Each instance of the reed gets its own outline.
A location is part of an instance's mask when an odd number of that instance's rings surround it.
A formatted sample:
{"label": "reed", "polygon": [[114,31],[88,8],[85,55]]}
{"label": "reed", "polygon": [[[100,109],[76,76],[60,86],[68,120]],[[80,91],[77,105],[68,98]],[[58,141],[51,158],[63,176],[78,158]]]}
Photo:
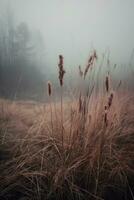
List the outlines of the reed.
{"label": "reed", "polygon": [[51,129],[52,131],[51,132],[52,137],[54,133],[53,122],[53,115],[52,102],[52,98],[51,100],[52,94],[52,83],[49,81],[47,84],[47,88],[49,99],[50,110],[51,120]]}
{"label": "reed", "polygon": [[64,134],[63,119],[63,82],[65,73],[66,73],[64,69],[64,60],[62,59],[64,59],[62,55],[59,55],[59,65],[58,63],[59,71],[59,80],[61,88],[61,136],[62,146],[64,149]]}

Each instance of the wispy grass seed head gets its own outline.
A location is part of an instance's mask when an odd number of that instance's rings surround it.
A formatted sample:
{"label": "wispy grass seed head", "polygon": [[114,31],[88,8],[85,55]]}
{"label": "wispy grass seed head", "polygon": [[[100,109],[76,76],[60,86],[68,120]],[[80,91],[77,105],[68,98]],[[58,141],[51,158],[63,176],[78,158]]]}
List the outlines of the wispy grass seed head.
{"label": "wispy grass seed head", "polygon": [[89,69],[94,63],[95,60],[97,60],[97,54],[95,50],[90,56],[88,60],[88,63],[85,69],[84,74],[84,79],[85,79]]}

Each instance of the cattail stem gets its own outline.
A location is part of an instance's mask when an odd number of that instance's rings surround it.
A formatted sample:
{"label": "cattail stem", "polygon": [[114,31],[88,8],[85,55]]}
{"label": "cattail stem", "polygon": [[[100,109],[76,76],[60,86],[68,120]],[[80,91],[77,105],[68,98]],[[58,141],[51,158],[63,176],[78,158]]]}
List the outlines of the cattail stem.
{"label": "cattail stem", "polygon": [[[62,147],[64,150],[64,138],[63,125],[63,90],[61,86],[61,135]],[[63,150],[63,152],[64,152],[64,151]]]}
{"label": "cattail stem", "polygon": [[52,133],[52,137],[54,132],[53,129],[53,115],[52,104],[51,97],[50,95],[50,100],[49,105],[50,103],[50,108],[51,120],[51,127],[52,129],[51,128]]}
{"label": "cattail stem", "polygon": [[53,137],[53,116],[52,111],[53,113],[52,108],[52,102],[51,104],[52,100],[51,102],[52,90],[52,86],[51,82],[48,82],[47,86],[48,90],[49,101],[50,109],[51,121],[51,125],[52,131],[51,129],[52,133],[51,132],[52,135]]}
{"label": "cattail stem", "polygon": [[[59,71],[59,80],[61,88],[61,138],[62,136],[61,141],[62,139],[61,143],[62,141],[62,148],[64,149],[64,137],[63,122],[63,79],[65,74],[64,65],[64,59],[62,55],[59,55],[59,65],[58,63]],[[64,152],[64,150],[62,151]]]}

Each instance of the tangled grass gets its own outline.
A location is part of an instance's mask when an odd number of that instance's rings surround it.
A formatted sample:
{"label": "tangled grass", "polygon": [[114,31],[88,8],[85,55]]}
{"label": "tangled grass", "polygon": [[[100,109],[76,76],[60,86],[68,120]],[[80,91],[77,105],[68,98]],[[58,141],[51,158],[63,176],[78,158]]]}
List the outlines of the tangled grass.
{"label": "tangled grass", "polygon": [[[79,66],[80,72],[80,84],[73,101],[64,100],[63,95],[63,77],[64,73],[60,73],[59,67],[59,78],[61,90],[61,101],[56,104],[53,100],[53,86],[49,81],[48,86],[48,95],[51,102],[44,104],[33,102],[12,102],[5,100],[0,100],[0,194],[2,200],[6,199],[13,200],[69,200],[73,199],[84,200],[88,199],[95,200],[129,200],[134,199],[134,112],[133,95],[123,89],[119,91],[120,82],[115,90],[112,85],[110,72],[106,72],[103,78],[100,79],[101,70],[102,66],[96,67],[97,56],[95,51],[91,56],[84,72]],[[63,71],[63,56],[60,61]],[[89,71],[89,80],[87,77]],[[88,85],[86,81],[89,81]]]}

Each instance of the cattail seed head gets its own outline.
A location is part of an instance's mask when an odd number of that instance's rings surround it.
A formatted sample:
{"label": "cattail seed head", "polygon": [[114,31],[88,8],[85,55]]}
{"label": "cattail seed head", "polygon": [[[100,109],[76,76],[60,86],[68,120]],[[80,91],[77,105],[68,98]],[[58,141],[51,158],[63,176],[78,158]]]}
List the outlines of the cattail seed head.
{"label": "cattail seed head", "polygon": [[52,92],[52,86],[51,82],[49,82],[47,83],[48,95],[51,96]]}
{"label": "cattail seed head", "polygon": [[82,109],[82,101],[81,94],[80,92],[79,99],[79,113],[81,113]]}
{"label": "cattail seed head", "polygon": [[64,68],[64,64],[63,57],[62,55],[59,55],[59,65],[58,63],[59,71],[59,77],[60,85],[63,86],[63,80],[65,72]]}
{"label": "cattail seed head", "polygon": [[62,55],[59,55],[59,67],[63,66],[63,59],[64,59]]}
{"label": "cattail seed head", "polygon": [[107,128],[108,124],[108,113],[107,106],[105,106],[104,111],[104,123],[106,126]]}
{"label": "cattail seed head", "polygon": [[110,77],[106,76],[105,85],[107,93],[108,91],[109,93],[109,78]]}
{"label": "cattail seed head", "polygon": [[86,76],[86,74],[87,74],[90,67],[91,66],[93,66],[95,60],[97,60],[97,55],[95,50],[92,54],[92,56],[91,54],[88,60],[88,63],[85,69],[84,74],[84,80]]}
{"label": "cattail seed head", "polygon": [[108,108],[110,108],[112,104],[113,98],[114,96],[112,92],[108,100]]}

